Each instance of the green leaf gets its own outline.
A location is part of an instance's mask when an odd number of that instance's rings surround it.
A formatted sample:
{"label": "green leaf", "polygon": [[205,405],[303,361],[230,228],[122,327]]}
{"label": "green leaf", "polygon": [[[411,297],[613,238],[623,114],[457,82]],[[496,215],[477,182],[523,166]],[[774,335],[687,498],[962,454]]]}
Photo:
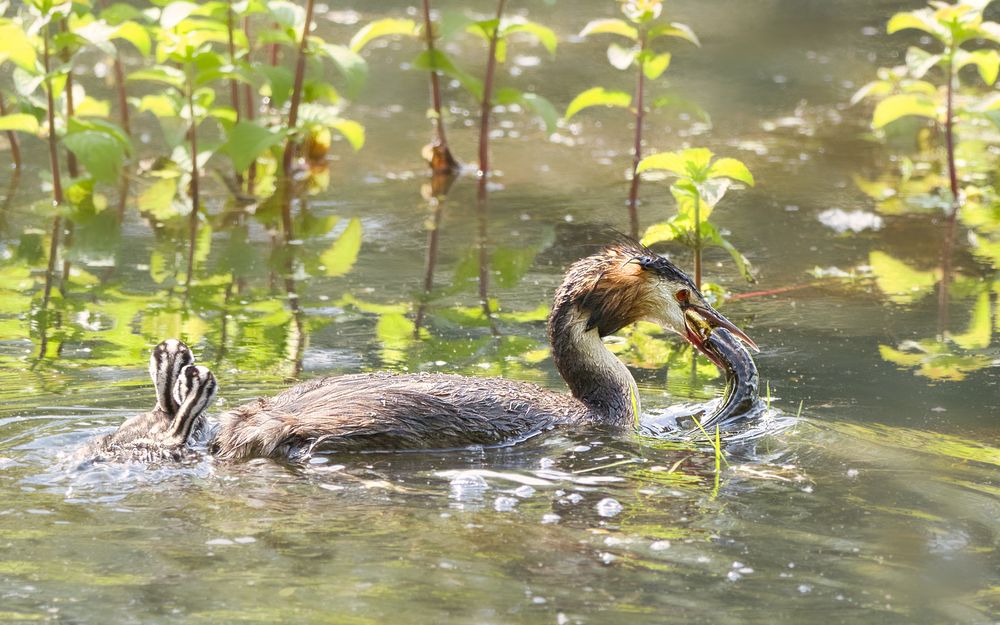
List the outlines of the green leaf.
{"label": "green leaf", "polygon": [[949,36],[949,32],[944,25],[940,24],[936,19],[933,11],[927,7],[913,11],[898,13],[892,16],[887,24],[887,33],[892,34],[905,29],[916,29],[930,34],[941,41],[946,41]]}
{"label": "green leaf", "polygon": [[752,187],[755,183],[753,176],[744,163],[736,159],[730,158],[721,158],[712,163],[708,173],[709,178],[727,177],[744,183]]}
{"label": "green leaf", "polygon": [[429,71],[437,71],[459,81],[465,89],[471,93],[478,99],[482,99],[483,89],[482,82],[459,69],[446,54],[436,48],[431,55],[430,51],[425,51],[416,57],[413,64],[414,68]]}
{"label": "green leaf", "polygon": [[664,153],[657,153],[643,158],[639,163],[636,169],[636,173],[639,174],[649,170],[665,170],[680,176],[687,176],[686,160],[682,154],[677,152],[666,152]]}
{"label": "green leaf", "polygon": [[365,129],[363,125],[355,121],[346,119],[338,119],[330,124],[330,127],[338,131],[341,135],[345,137],[355,151],[359,151],[363,146],[365,142]]}
{"label": "green leaf", "polygon": [[669,66],[671,59],[671,53],[661,53],[663,54],[654,55],[645,60],[642,66],[645,76],[651,80],[655,80],[663,74]]}
{"label": "green leaf", "polygon": [[557,130],[559,116],[558,112],[549,100],[537,94],[531,93],[524,93],[522,99],[524,104],[536,112],[543,121],[547,133],[551,135]]}
{"label": "green leaf", "polygon": [[996,49],[968,51],[960,49],[955,53],[955,64],[959,70],[969,64],[975,64],[983,81],[988,85],[991,86],[996,82],[1000,68],[1000,54]]}
{"label": "green leaf", "polygon": [[920,48],[915,47],[911,47],[907,50],[906,57],[906,66],[910,77],[918,79],[922,78],[929,70],[942,61],[943,56],[939,54],[932,54]]}
{"label": "green leaf", "polygon": [[937,119],[937,106],[930,98],[919,94],[897,94],[883,100],[877,105],[873,114],[873,127],[878,129],[905,116],[916,116]]}
{"label": "green leaf", "polygon": [[600,106],[627,108],[631,105],[631,95],[627,93],[619,91],[608,91],[601,87],[594,87],[579,94],[571,101],[567,108],[564,119],[569,120],[583,109],[591,107]]}
{"label": "green leaf", "polygon": [[305,9],[292,2],[285,0],[271,0],[266,3],[268,12],[274,21],[283,26],[298,30],[302,29],[305,19]]}
{"label": "green leaf", "polygon": [[179,115],[182,104],[173,92],[165,94],[143,96],[138,102],[137,109],[141,112],[149,112],[158,118],[175,117]]}
{"label": "green leaf", "polygon": [[38,121],[33,115],[21,113],[17,113],[0,116],[0,131],[15,131],[36,134],[40,131],[40,126]]}
{"label": "green leaf", "polygon": [[128,75],[127,80],[132,81],[146,81],[160,83],[173,87],[183,92],[185,86],[186,78],[183,71],[173,67],[162,65],[158,65],[151,68],[133,71]]}
{"label": "green leaf", "polygon": [[113,182],[120,176],[125,156],[125,151],[120,141],[107,133],[91,130],[67,134],[63,141],[67,148],[71,150],[96,180],[107,182]]}
{"label": "green leaf", "polygon": [[653,26],[649,31],[647,37],[650,42],[659,37],[666,36],[683,39],[699,47],[700,47],[700,42],[698,38],[690,27],[681,23],[674,22],[672,23]]}
{"label": "green leaf", "polygon": [[0,23],[0,63],[9,60],[28,72],[35,73],[37,54],[31,40],[18,24],[11,22]]}
{"label": "green leaf", "polygon": [[854,105],[866,98],[872,96],[878,97],[887,95],[891,93],[893,88],[892,84],[888,82],[879,80],[870,82],[858,89],[852,97],[850,101],[850,105]]}
{"label": "green leaf", "polygon": [[580,31],[579,36],[584,37],[594,34],[617,34],[628,38],[634,41],[638,41],[638,33],[635,27],[632,26],[620,19],[597,19],[590,22]]}
{"label": "green leaf", "polygon": [[268,64],[255,64],[254,68],[260,72],[266,77],[270,92],[270,96],[273,106],[279,108],[283,106],[291,96],[294,80],[294,75],[289,69],[282,66],[272,66]]}
{"label": "green leaf", "polygon": [[533,35],[546,49],[551,55],[555,55],[558,41],[555,32],[551,29],[535,22],[526,21],[525,22],[513,23],[504,28],[501,36],[504,37],[510,33],[523,32]]}
{"label": "green leaf", "polygon": [[614,43],[610,43],[607,49],[607,57],[610,64],[617,69],[625,71],[630,68],[635,59],[638,54],[638,47],[633,47],[627,48]]}
{"label": "green leaf", "polygon": [[199,8],[198,4],[181,0],[172,0],[162,11],[160,17],[160,26],[167,30],[172,30],[187,18]]}
{"label": "green leaf", "polygon": [[362,233],[362,226],[359,218],[352,218],[345,229],[329,248],[320,255],[319,261],[325,267],[324,274],[329,277],[335,277],[344,275],[350,270],[356,261],[361,247]]}
{"label": "green leaf", "polygon": [[355,99],[360,93],[366,82],[368,74],[367,62],[355,52],[344,46],[332,44],[324,44],[323,49],[337,67],[346,80],[346,91],[349,99]]}
{"label": "green leaf", "polygon": [[353,52],[359,52],[369,43],[377,38],[395,35],[417,36],[418,32],[416,23],[410,19],[384,18],[370,23],[361,28],[351,39],[349,46]]}
{"label": "green leaf", "polygon": [[648,246],[661,242],[672,241],[679,238],[683,234],[679,228],[673,223],[669,221],[654,224],[648,227],[641,240],[642,244]]}
{"label": "green leaf", "polygon": [[229,156],[235,169],[240,172],[247,170],[252,162],[265,152],[284,141],[285,133],[280,131],[276,132],[252,122],[242,121],[235,124],[228,134],[228,140],[218,150]]}

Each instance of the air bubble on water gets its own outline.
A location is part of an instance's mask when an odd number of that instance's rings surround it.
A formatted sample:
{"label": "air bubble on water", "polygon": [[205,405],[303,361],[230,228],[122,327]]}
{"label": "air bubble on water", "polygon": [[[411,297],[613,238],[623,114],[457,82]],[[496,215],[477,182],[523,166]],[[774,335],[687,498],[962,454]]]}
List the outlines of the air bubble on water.
{"label": "air bubble on water", "polygon": [[528,485],[522,485],[513,491],[514,495],[520,498],[528,498],[532,496],[536,491],[534,488]]}
{"label": "air bubble on water", "polygon": [[494,509],[498,512],[509,512],[514,510],[518,502],[516,498],[505,496],[499,496],[494,501]]}
{"label": "air bubble on water", "polygon": [[813,590],[813,586],[809,584],[800,584],[797,588],[798,592],[802,594],[808,594]]}
{"label": "air bubble on water", "polygon": [[623,511],[623,505],[613,498],[606,498],[599,501],[596,507],[598,514],[603,517],[613,517],[619,514]]}
{"label": "air bubble on water", "polygon": [[555,513],[547,513],[542,516],[541,521],[542,524],[556,524],[561,520],[561,516]]}

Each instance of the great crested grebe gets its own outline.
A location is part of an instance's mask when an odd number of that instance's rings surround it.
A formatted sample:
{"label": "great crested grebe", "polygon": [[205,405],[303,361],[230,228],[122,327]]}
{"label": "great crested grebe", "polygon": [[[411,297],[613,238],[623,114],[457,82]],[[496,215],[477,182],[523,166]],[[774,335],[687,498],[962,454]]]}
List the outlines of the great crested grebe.
{"label": "great crested grebe", "polygon": [[156,404],[151,411],[129,418],[114,432],[95,440],[85,447],[81,456],[94,459],[151,461],[156,460],[178,460],[184,457],[188,449],[187,442],[191,432],[199,426],[206,409],[215,396],[217,385],[213,375],[206,367],[194,366],[194,356],[185,344],[175,339],[168,339],[155,347],[150,354],[149,370],[156,392]]}
{"label": "great crested grebe", "polygon": [[[207,440],[210,452],[223,459],[269,458],[298,459],[314,451],[361,450],[441,449],[513,443],[560,424],[587,423],[635,428],[640,409],[635,381],[625,365],[605,348],[601,338],[637,321],[649,320],[684,337],[726,373],[727,394],[717,410],[702,421],[706,424],[732,419],[749,410],[757,400],[757,371],[741,342],[755,349],[753,341],[709,305],[688,277],[667,260],[632,240],[610,246],[573,264],[557,290],[547,327],[555,365],[571,390],[571,397],[532,384],[499,378],[480,378],[455,375],[370,373],[321,378],[299,384],[271,398],[262,398],[223,413]],[[193,365],[191,353],[181,342],[169,339],[153,350],[150,368],[159,401],[153,411],[126,421],[118,431],[95,442],[96,449],[106,454],[164,457],[179,455],[192,429],[198,427],[215,394],[216,380],[207,368]]]}
{"label": "great crested grebe", "polygon": [[682,336],[725,371],[730,388],[735,390],[709,421],[732,418],[756,398],[756,370],[739,341],[756,350],[754,342],[707,303],[690,279],[669,261],[630,239],[613,245],[572,264],[556,294],[548,322],[548,334],[555,365],[572,392],[572,397],[531,384],[499,378],[481,378],[442,374],[405,374],[373,373],[327,377],[301,383],[271,398],[262,398],[221,414],[208,448],[221,459],[241,459],[254,457],[295,458],[313,451],[348,450],[442,449],[513,443],[562,423],[594,423],[634,428],[640,409],[635,381],[626,366],[605,348],[601,338],[639,320],[648,320]]}

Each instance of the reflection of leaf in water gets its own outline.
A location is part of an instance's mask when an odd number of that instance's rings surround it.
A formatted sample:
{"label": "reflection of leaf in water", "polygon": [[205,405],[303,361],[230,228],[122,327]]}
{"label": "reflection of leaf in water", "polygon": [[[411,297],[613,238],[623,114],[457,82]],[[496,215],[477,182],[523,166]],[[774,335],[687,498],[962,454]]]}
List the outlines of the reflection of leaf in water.
{"label": "reflection of leaf in water", "polygon": [[515,286],[533,264],[537,253],[537,248],[506,248],[497,248],[492,254],[491,265],[495,273],[498,286],[505,288],[511,288]]}
{"label": "reflection of leaf in water", "polygon": [[958,346],[968,350],[988,347],[991,339],[991,315],[990,296],[988,292],[983,292],[978,298],[972,312],[972,317],[967,331],[961,334],[955,334],[950,337]]}
{"label": "reflection of leaf in water", "polygon": [[832,422],[823,426],[882,446],[888,444],[895,448],[899,448],[966,461],[978,462],[1000,467],[1000,448],[989,445],[979,440],[968,439],[953,435],[937,432],[878,424],[856,424]]}
{"label": "reflection of leaf in water", "polygon": [[328,249],[320,255],[320,261],[325,268],[324,275],[331,277],[341,276],[347,273],[353,266],[356,261],[361,247],[362,227],[359,218],[352,218],[346,228]]}
{"label": "reflection of leaf in water", "polygon": [[414,341],[414,333],[415,323],[400,314],[383,314],[377,321],[375,331],[377,338],[382,345],[382,358],[384,363],[389,364],[406,362],[406,352]]}
{"label": "reflection of leaf in water", "polygon": [[542,303],[537,308],[526,311],[519,311],[509,312],[501,311],[496,314],[496,317],[504,321],[519,323],[525,323],[543,321],[547,320],[549,312],[549,303]]}
{"label": "reflection of leaf in water", "polygon": [[880,356],[885,360],[904,368],[917,368],[916,374],[931,379],[943,381],[958,381],[964,379],[969,373],[988,367],[991,362],[988,357],[976,354],[962,355],[952,353],[948,344],[939,342],[932,339],[928,339],[918,342],[908,341],[901,345],[901,349],[896,349],[886,345],[879,345]]}
{"label": "reflection of leaf in water", "polygon": [[869,256],[869,262],[879,288],[895,304],[909,304],[918,300],[929,292],[940,277],[940,269],[924,271],[913,269],[902,262],[883,252],[877,250],[871,252]]}
{"label": "reflection of leaf in water", "polygon": [[379,315],[388,314],[403,314],[409,311],[409,305],[404,303],[396,304],[380,304],[364,301],[357,298],[351,294],[345,294],[338,300],[337,305],[345,307],[353,307],[362,312]]}

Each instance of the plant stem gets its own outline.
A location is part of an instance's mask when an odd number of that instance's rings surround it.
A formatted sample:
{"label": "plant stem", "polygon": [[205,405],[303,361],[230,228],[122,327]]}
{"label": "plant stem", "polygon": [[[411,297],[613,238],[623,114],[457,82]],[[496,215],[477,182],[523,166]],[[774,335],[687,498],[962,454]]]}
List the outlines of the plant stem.
{"label": "plant stem", "polygon": [[[6,131],[15,170],[20,171],[22,162],[20,147],[18,138],[16,132],[12,131]],[[6,115],[7,113],[3,97],[0,93],[0,116]]]}
{"label": "plant stem", "polygon": [[958,210],[959,200],[959,186],[955,161],[954,131],[953,108],[955,75],[954,65],[955,46],[953,42],[949,47],[948,55],[946,97],[946,116],[945,125],[947,158],[950,186],[953,202],[949,218],[953,220]]}
{"label": "plant stem", "polygon": [[694,242],[694,262],[695,284],[696,288],[700,291],[701,287],[702,269],[702,244],[700,230],[700,197],[695,195],[694,204],[695,235]]}
{"label": "plant stem", "polygon": [[189,221],[189,246],[187,263],[188,269],[185,281],[185,287],[189,289],[194,271],[196,240],[200,208],[200,191],[199,182],[197,132],[197,121],[193,99],[194,84],[193,77],[193,67],[187,66],[188,83],[187,94],[189,113],[191,119],[189,135],[191,154],[191,174],[190,191],[192,206]]}
{"label": "plant stem", "polygon": [[57,210],[57,214],[53,219],[48,263],[43,294],[42,306],[43,310],[47,308],[50,298],[56,259],[61,231],[61,216],[59,212],[64,202],[58,155],[55,121],[55,107],[50,69],[50,51],[49,47],[50,27],[47,23],[44,30],[43,41],[43,60],[45,72],[45,85],[47,100],[47,118],[49,135],[48,139],[50,168],[52,176],[53,202]]}
{"label": "plant stem", "polygon": [[116,53],[113,65],[118,101],[120,112],[120,118],[124,132],[131,137],[130,116],[127,100],[127,94],[125,86],[125,76],[120,52],[116,47]]}
{"label": "plant stem", "polygon": [[[306,61],[308,35],[312,21],[314,4],[314,0],[307,0],[305,22],[299,47],[288,121],[288,129],[290,133],[294,133],[298,122],[298,110],[301,102]],[[291,215],[291,188],[292,168],[296,144],[294,134],[290,134],[286,144],[283,156],[284,194],[282,217],[286,243],[293,238]]]}
{"label": "plant stem", "polygon": [[479,256],[479,273],[478,277],[480,302],[483,313],[489,324],[492,336],[496,337],[500,336],[489,300],[489,294],[490,258],[488,242],[488,200],[487,177],[481,173],[478,185],[477,204],[477,218],[478,226],[477,241]]}
{"label": "plant stem", "polygon": [[630,226],[630,235],[634,238],[638,238],[639,232],[638,201],[638,194],[641,177],[637,171],[641,156],[643,125],[644,120],[645,62],[643,53],[646,47],[647,42],[645,30],[642,30],[640,38],[640,45],[639,62],[635,96],[635,130],[633,150],[632,176],[630,184],[628,203]]}
{"label": "plant stem", "polygon": [[[247,119],[252,122],[255,118],[255,109],[256,105],[253,93],[252,85],[246,84],[244,87],[245,109]],[[247,193],[252,196],[254,195],[254,190],[256,174],[256,158],[249,166],[246,184]],[[250,23],[249,16],[245,16],[243,20],[243,30],[248,42],[252,41],[250,34]],[[252,43],[250,48],[247,52],[248,63],[252,54]]]}
{"label": "plant stem", "polygon": [[479,143],[479,168],[478,175],[482,178],[486,178],[489,173],[489,150],[488,146],[489,130],[489,119],[492,106],[492,98],[493,86],[496,63],[496,51],[499,34],[500,24],[506,0],[498,0],[496,17],[497,23],[490,38],[489,49],[483,88],[483,97],[482,101]]}
{"label": "plant stem", "polygon": [[[234,36],[234,14],[232,6],[232,0],[229,0],[227,4],[227,26],[228,48],[230,65],[235,67],[236,63],[236,50]],[[230,79],[230,99],[236,115],[236,120],[238,123],[241,119],[239,91],[239,85],[235,79]]]}
{"label": "plant stem", "polygon": [[[75,106],[73,89],[74,85],[71,61],[69,51],[65,50],[62,56],[64,62],[69,66],[67,70],[66,83],[64,88],[66,105],[66,117],[67,125],[75,115]],[[71,270],[71,263],[65,256],[65,251],[73,245],[74,225],[72,220],[67,217],[65,225],[65,235],[63,240],[64,254],[59,286],[60,292],[65,293],[65,284]],[[80,176],[78,161],[74,153],[68,149],[66,151],[67,169],[71,179],[76,179]],[[60,23],[61,29],[64,33],[68,32],[67,20],[63,19]]]}
{"label": "plant stem", "polygon": [[[439,76],[436,68],[432,67],[430,74],[432,104],[434,112],[434,139],[431,147],[432,153],[430,165],[434,174],[450,173],[459,169],[459,164],[451,153],[446,137],[443,118]],[[426,47],[432,61],[435,57],[434,34],[429,0],[423,0],[424,31]]]}

